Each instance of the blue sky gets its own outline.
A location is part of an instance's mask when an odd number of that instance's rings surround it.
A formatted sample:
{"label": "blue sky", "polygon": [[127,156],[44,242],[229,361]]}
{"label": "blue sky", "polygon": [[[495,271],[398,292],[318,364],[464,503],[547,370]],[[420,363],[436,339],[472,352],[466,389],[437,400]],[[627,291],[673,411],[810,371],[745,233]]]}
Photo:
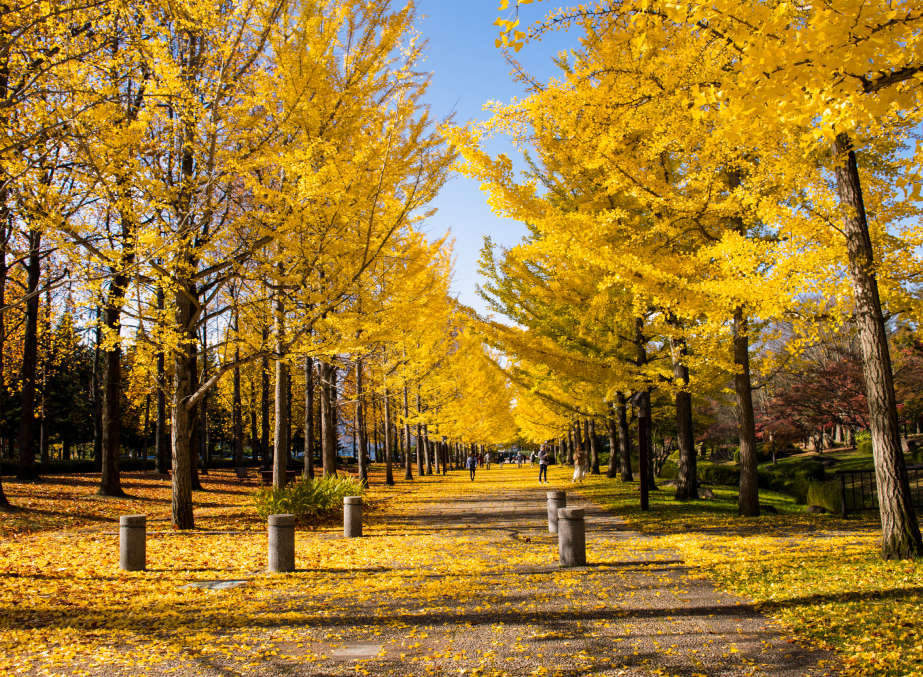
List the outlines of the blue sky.
{"label": "blue sky", "polygon": [[[509,73],[510,69],[501,52],[493,46],[499,30],[492,25],[498,14],[498,0],[420,0],[419,12],[426,17],[419,22],[420,30],[430,43],[423,69],[432,72],[432,83],[426,99],[438,120],[454,110],[459,124],[475,119],[484,120],[487,116],[482,106],[490,100],[506,102],[525,93]],[[500,219],[493,215],[478,184],[458,175],[447,184],[433,205],[440,211],[424,226],[430,237],[438,237],[450,231],[455,240],[456,263],[453,290],[462,302],[484,311],[486,306],[474,293],[479,280],[476,269],[480,249],[485,235],[490,235],[495,243],[513,246],[525,233],[525,228],[518,222]],[[532,74],[542,80],[548,79],[556,72],[550,57],[576,39],[575,33],[555,35],[536,45],[528,45],[515,56]],[[488,148],[492,153],[502,152],[510,147],[497,139]],[[532,9],[529,18],[533,20],[539,16],[539,10]],[[552,7],[537,6],[543,11]]]}

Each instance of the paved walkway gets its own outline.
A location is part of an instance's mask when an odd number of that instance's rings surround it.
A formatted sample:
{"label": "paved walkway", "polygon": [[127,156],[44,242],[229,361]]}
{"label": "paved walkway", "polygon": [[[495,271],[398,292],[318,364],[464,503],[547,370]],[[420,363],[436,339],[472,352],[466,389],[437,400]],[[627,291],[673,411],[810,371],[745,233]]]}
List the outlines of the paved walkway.
{"label": "paved walkway", "polygon": [[[619,518],[570,496],[570,504],[586,506],[590,566],[563,570],[556,566],[556,537],[547,533],[544,490],[501,492],[418,506],[414,516],[389,520],[388,527],[407,531],[406,561],[395,561],[390,570],[362,572],[361,577],[384,577],[390,585],[390,592],[329,601],[337,611],[301,630],[298,643],[276,644],[280,657],[267,656],[251,674],[319,675],[533,675],[671,675],[719,677],[745,675],[795,676],[833,674],[834,656],[789,642],[780,630],[741,599],[719,592],[674,552],[645,549],[646,538],[627,530]],[[318,603],[306,589],[304,597],[287,598],[284,609],[298,612]],[[428,549],[437,542],[445,543],[445,559]],[[424,564],[419,564],[418,543],[427,543]],[[227,675],[232,665],[210,665]],[[316,658],[313,663],[297,659],[306,653]],[[342,574],[362,586],[355,573]]]}

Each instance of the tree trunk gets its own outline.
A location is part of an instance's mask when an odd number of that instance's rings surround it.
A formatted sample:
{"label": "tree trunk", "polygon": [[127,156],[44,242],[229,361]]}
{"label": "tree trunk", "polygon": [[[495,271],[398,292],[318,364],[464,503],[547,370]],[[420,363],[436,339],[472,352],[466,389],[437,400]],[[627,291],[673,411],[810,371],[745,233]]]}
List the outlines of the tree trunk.
{"label": "tree trunk", "polygon": [[[425,450],[424,449],[421,422],[416,423],[416,450],[417,472],[417,476],[424,476],[426,473],[424,463]],[[421,401],[418,385],[416,395],[416,408],[418,420],[421,415]]]}
{"label": "tree trunk", "polygon": [[368,486],[368,448],[365,421],[365,406],[363,385],[363,366],[361,358],[356,360],[356,425],[358,437],[358,453],[359,481],[364,486]]}
{"label": "tree trunk", "polygon": [[284,303],[280,292],[275,301],[275,351],[276,355],[275,370],[275,418],[273,468],[273,486],[279,490],[285,486],[289,443],[287,438],[288,428],[287,422],[288,378],[288,367],[283,358],[286,336]]}
{"label": "tree trunk", "polygon": [[147,472],[147,458],[149,450],[150,432],[150,394],[148,391],[145,401],[145,413],[143,433],[142,452],[142,461],[141,468],[142,472]]}
{"label": "tree trunk", "polygon": [[105,496],[123,496],[125,492],[121,489],[119,456],[120,448],[121,352],[120,338],[120,315],[126,281],[125,276],[117,275],[112,284],[106,305],[103,310],[103,322],[108,341],[116,341],[104,353],[102,405],[102,449],[101,480],[98,494]]}
{"label": "tree trunk", "polygon": [[305,388],[304,451],[305,456],[303,476],[310,479],[314,479],[314,465],[313,461],[314,451],[314,399],[313,395],[314,387],[314,377],[313,358],[308,356],[305,360],[304,373],[305,371]]}
{"label": "tree trunk", "polygon": [[[171,428],[172,454],[172,524],[177,529],[190,529],[194,527],[192,496],[192,477],[190,459],[194,462],[196,452],[191,448],[195,426],[195,410],[187,404],[196,391],[196,337],[193,333],[185,337],[185,341],[177,346],[174,359],[174,390],[172,406],[172,424]],[[184,290],[184,285],[180,285],[175,293],[176,313],[176,326],[183,328],[189,327],[194,311],[193,302]]]}
{"label": "tree trunk", "polygon": [[410,426],[408,422],[409,414],[409,406],[408,389],[405,384],[403,391],[404,442],[405,446],[404,450],[405,456],[405,480],[413,480],[411,455],[410,432]]}
{"label": "tree trunk", "polygon": [[[69,461],[72,457],[72,442],[70,437],[66,432],[62,434],[62,460]],[[0,495],[2,495],[2,489],[0,489]],[[0,505],[2,505],[1,501]]]}
{"label": "tree trunk", "polygon": [[[162,351],[157,353],[157,416],[155,437],[156,472],[160,474],[167,474],[170,468],[170,461],[172,454],[169,453],[169,446],[167,434],[166,397],[167,388],[166,383],[166,353]],[[161,285],[157,287],[157,308],[162,311],[165,305],[164,291]]]}
{"label": "tree trunk", "polygon": [[332,418],[331,411],[332,406],[331,399],[331,392],[330,375],[332,371],[332,366],[324,361],[321,368],[321,409],[320,413],[324,477],[337,477],[336,464],[337,459],[335,435],[331,425]]}
{"label": "tree trunk", "polygon": [[734,361],[739,371],[735,376],[735,387],[737,398],[737,418],[739,430],[740,452],[740,472],[739,515],[755,517],[760,515],[758,483],[755,423],[752,400],[751,379],[749,359],[749,339],[747,333],[747,322],[744,317],[742,307],[735,309],[734,322]]}
{"label": "tree trunk", "polygon": [[650,489],[649,455],[650,421],[649,391],[642,391],[638,408],[638,435],[639,457],[640,491],[640,509],[646,512],[649,508],[649,497],[648,493]]}
{"label": "tree trunk", "polygon": [[103,319],[108,347],[105,353],[105,359],[102,404],[102,455],[101,480],[98,494],[106,496],[124,496],[120,481],[121,375],[121,364],[122,352],[120,338],[121,314],[125,301],[125,294],[131,278],[127,272],[134,263],[135,256],[131,238],[132,226],[131,217],[123,212],[121,219],[123,249],[117,264],[110,269],[113,274],[103,313]]}
{"label": "tree trunk", "polygon": [[[40,436],[39,451],[40,449],[40,465],[41,473],[46,473],[50,471],[49,440],[49,418],[47,408],[47,401],[49,393],[48,388],[49,384],[47,374],[47,358],[43,355],[42,364],[42,394],[41,413]],[[50,333],[50,303],[49,306],[49,315],[48,328]]]}
{"label": "tree trunk", "polygon": [[670,338],[674,379],[679,388],[675,396],[677,436],[679,451],[679,472],[675,497],[678,500],[698,500],[697,464],[692,425],[692,404],[691,395],[687,390],[689,383],[689,372],[685,362],[687,351],[685,340]]}
{"label": "tree trunk", "polygon": [[[269,434],[270,422],[269,358],[265,356],[261,360],[261,425],[260,446],[261,468],[265,471],[271,469],[270,460]],[[268,345],[268,328],[263,327],[262,331],[263,345]]]}
{"label": "tree trunk", "polygon": [[909,481],[901,446],[892,369],[887,336],[876,277],[874,254],[868,227],[856,157],[848,135],[844,133],[837,136],[833,149],[836,165],[835,171],[839,201],[846,211],[843,221],[849,262],[849,273],[854,292],[859,340],[862,352],[882,528],[882,556],[886,559],[908,559],[923,555],[923,543],[909,488]]}
{"label": "tree trunk", "polygon": [[259,467],[261,457],[259,441],[259,434],[257,425],[256,398],[256,394],[255,379],[251,379],[250,384],[251,388],[250,435],[251,460]]}
{"label": "tree trunk", "polygon": [[595,429],[595,419],[589,419],[585,426],[587,429],[587,435],[590,443],[591,455],[591,465],[590,472],[595,475],[600,475],[599,454],[599,441]]}
{"label": "tree trunk", "polygon": [[619,455],[617,451],[618,438],[616,426],[616,421],[614,413],[614,406],[609,402],[609,411],[607,417],[607,427],[609,436],[610,450],[609,461],[607,469],[607,478],[614,479],[618,473],[617,464],[617,459]]}
{"label": "tree trunk", "polygon": [[[244,465],[244,434],[242,404],[241,375],[240,367],[236,365],[234,369],[233,382],[233,398],[232,407],[234,446],[234,466],[239,467]],[[239,311],[235,308],[234,320],[235,340],[239,332]],[[235,348],[234,359],[236,363],[240,361],[240,349],[238,344]]]}
{"label": "tree trunk", "polygon": [[[200,417],[202,410],[202,401],[191,407],[190,412],[192,427],[190,432],[189,463],[191,487],[193,491],[199,491],[203,489],[200,481],[198,469],[198,461],[204,435],[200,423]],[[195,332],[191,331],[191,343],[193,390],[193,395],[199,383],[198,374],[198,341]]]}
{"label": "tree trunk", "polygon": [[[10,232],[7,228],[9,212],[7,204],[8,191],[6,185],[0,185],[0,308],[6,305],[5,291],[8,279],[7,249]],[[5,313],[0,313],[0,431],[5,427],[5,415],[2,410],[2,406],[5,402],[7,392],[5,374],[5,360],[6,330]],[[8,50],[4,50],[0,67],[0,100],[5,100],[8,94],[8,80],[9,76],[8,57]],[[2,488],[2,481],[0,481],[0,507],[8,507],[9,503]],[[8,455],[12,450],[12,444],[10,440]],[[0,435],[0,445],[4,439]],[[0,449],[0,458],[2,458],[2,449]]]}
{"label": "tree trunk", "polygon": [[339,460],[339,452],[338,397],[338,388],[337,384],[338,370],[335,364],[331,364],[329,369],[330,395],[328,412],[330,419],[330,426],[329,424],[330,436],[331,452],[334,463],[334,472],[336,472],[336,465]]}
{"label": "tree trunk", "polygon": [[26,294],[32,296],[25,302],[25,319],[21,376],[21,411],[19,441],[19,461],[17,478],[21,480],[34,480],[38,478],[35,466],[35,404],[37,369],[37,344],[39,296],[36,292],[38,288],[40,277],[40,255],[41,233],[29,230],[28,237],[29,252],[26,265],[27,277]]}
{"label": "tree trunk", "polygon": [[386,484],[389,486],[394,486],[392,450],[392,436],[390,416],[390,411],[389,392],[385,387],[383,404],[384,406],[383,416],[384,420],[384,434],[386,473]]}

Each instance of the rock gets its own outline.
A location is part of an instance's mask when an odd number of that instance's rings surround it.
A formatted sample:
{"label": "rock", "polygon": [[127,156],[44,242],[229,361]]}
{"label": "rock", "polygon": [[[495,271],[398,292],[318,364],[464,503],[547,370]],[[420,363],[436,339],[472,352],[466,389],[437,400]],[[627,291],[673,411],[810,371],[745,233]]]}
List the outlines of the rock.
{"label": "rock", "polygon": [[678,483],[678,480],[668,480],[660,483],[661,488],[662,487],[676,487]]}
{"label": "rock", "polygon": [[768,505],[760,504],[760,513],[778,514],[777,510],[773,505]]}
{"label": "rock", "polygon": [[821,506],[813,505],[809,505],[806,509],[807,512],[813,514],[824,514],[828,512],[826,508]]}
{"label": "rock", "polygon": [[700,490],[699,496],[703,499],[714,499],[716,494],[710,489]]}

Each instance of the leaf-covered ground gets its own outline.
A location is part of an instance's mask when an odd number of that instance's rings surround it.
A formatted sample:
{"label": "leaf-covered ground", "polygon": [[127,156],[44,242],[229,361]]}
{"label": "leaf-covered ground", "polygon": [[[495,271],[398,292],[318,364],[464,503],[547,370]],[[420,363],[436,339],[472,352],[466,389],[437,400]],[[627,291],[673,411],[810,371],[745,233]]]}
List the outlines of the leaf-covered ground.
{"label": "leaf-covered ground", "polygon": [[[543,529],[539,489],[532,469],[494,468],[471,483],[462,471],[383,488],[375,471],[365,538],[343,540],[336,519],[298,531],[297,573],[266,575],[266,537],[247,504],[252,487],[241,487],[227,474],[213,472],[198,499],[197,524],[201,529],[229,533],[178,534],[167,531],[167,521],[152,523],[148,546],[148,572],[127,574],[117,569],[116,516],[136,512],[167,518],[170,488],[165,481],[128,474],[129,500],[93,499],[94,478],[87,476],[29,486],[6,481],[4,487],[13,502],[32,501],[25,511],[4,516],[0,555],[0,669],[9,674],[350,674],[706,674],[827,674],[898,675],[923,675],[923,641],[918,623],[923,597],[923,572],[919,563],[883,563],[876,556],[874,529],[867,524],[806,515],[780,497],[766,496],[783,514],[751,520],[737,519],[729,491],[716,490],[717,499],[689,505],[675,503],[663,489],[643,516],[634,509],[636,486],[590,477],[581,493],[612,512],[588,518],[590,568],[557,570],[556,541]],[[744,594],[786,626],[786,638],[810,640],[805,647],[790,642],[753,609],[700,580],[707,575],[730,593]],[[331,655],[345,644],[364,643],[383,647],[374,661],[335,661]],[[246,580],[246,584],[216,593],[188,584],[216,580]],[[552,468],[552,486],[566,486],[567,470]],[[818,649],[835,649],[839,658]]]}

